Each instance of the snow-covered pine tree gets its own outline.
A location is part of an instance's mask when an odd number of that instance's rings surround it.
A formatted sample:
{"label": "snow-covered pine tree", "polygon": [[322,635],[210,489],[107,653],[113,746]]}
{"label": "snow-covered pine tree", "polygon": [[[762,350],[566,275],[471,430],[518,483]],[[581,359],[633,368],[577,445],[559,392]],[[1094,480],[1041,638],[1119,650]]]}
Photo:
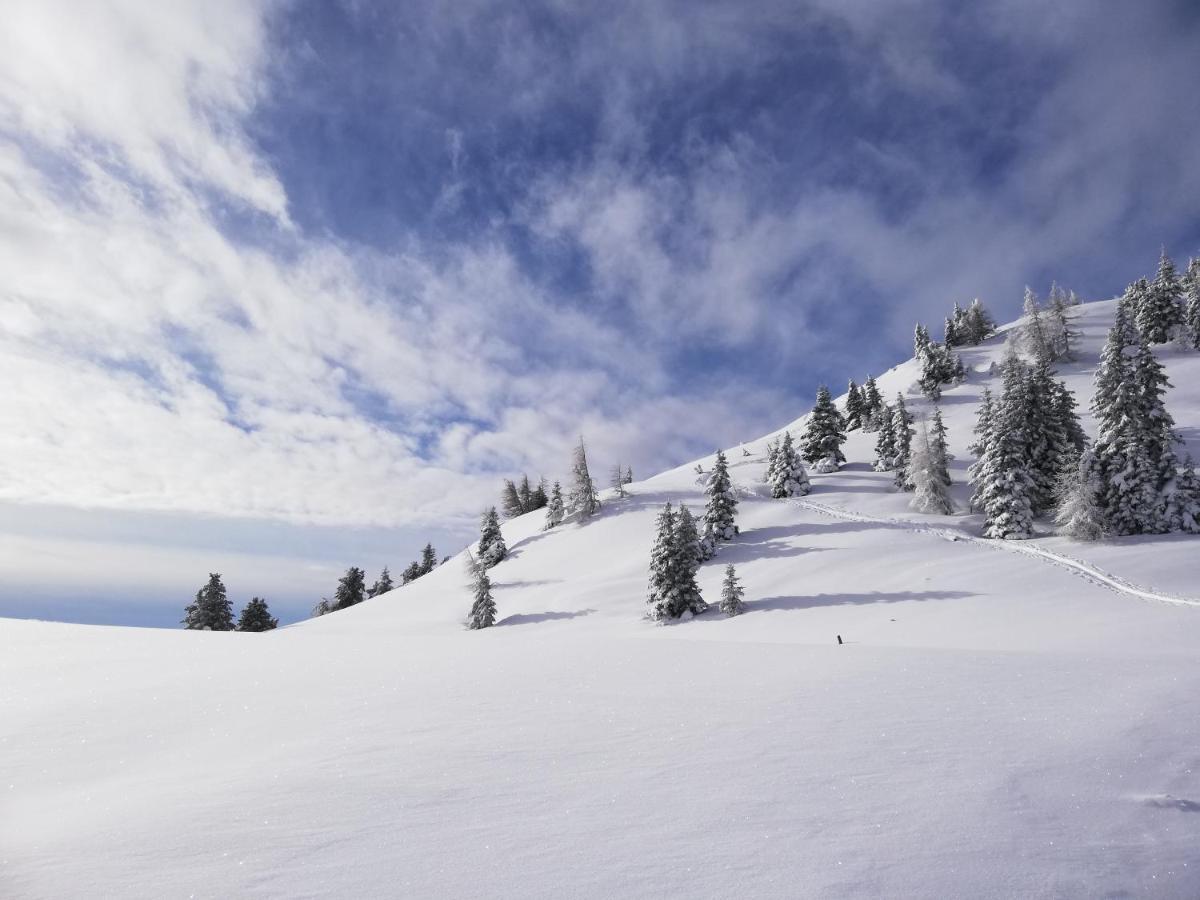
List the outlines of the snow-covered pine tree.
{"label": "snow-covered pine tree", "polygon": [[376,582],[368,588],[366,594],[368,598],[372,598],[376,596],[384,594],[392,590],[394,586],[388,567],[385,566]]}
{"label": "snow-covered pine tree", "polygon": [[485,568],[490,568],[503,560],[507,555],[507,548],[501,530],[499,520],[495,507],[489,507],[481,516],[480,536],[477,548],[478,562]]}
{"label": "snow-covered pine tree", "polygon": [[805,431],[800,443],[800,453],[802,458],[811,464],[827,459],[832,459],[835,464],[844,463],[846,459],[841,448],[846,439],[846,426],[845,421],[834,403],[827,386],[821,385],[818,390],[814,407],[808,418]]}
{"label": "snow-covered pine tree", "polygon": [[333,603],[327,598],[323,598],[312,608],[311,616],[314,618],[326,615],[334,611]]}
{"label": "snow-covered pine tree", "polygon": [[896,486],[904,490],[910,490],[911,486],[908,481],[908,465],[911,455],[912,439],[914,432],[912,425],[913,419],[907,408],[902,394],[898,393],[896,402],[892,409],[892,428],[894,436],[895,455],[893,465]]}
{"label": "snow-covered pine tree", "polygon": [[768,441],[765,446],[766,464],[764,476],[764,482],[768,484],[772,484],[774,480],[776,464],[778,459],[779,439],[774,442]]}
{"label": "snow-covered pine tree", "polygon": [[557,526],[562,523],[565,513],[560,483],[555,481],[546,508],[546,516],[543,530],[548,530]]}
{"label": "snow-covered pine tree", "polygon": [[879,422],[875,447],[876,460],[874,464],[874,469],[879,472],[894,470],[896,461],[896,443],[892,412],[891,408],[885,405],[883,414],[879,416]]}
{"label": "snow-covered pine tree", "polygon": [[1174,327],[1183,322],[1183,288],[1172,260],[1163,248],[1156,276],[1141,295],[1137,308],[1135,323],[1138,330],[1149,344],[1164,343],[1171,339]]}
{"label": "snow-covered pine tree", "polygon": [[501,497],[501,505],[506,518],[513,518],[521,515],[524,511],[515,483],[509,479],[505,479]]}
{"label": "snow-covered pine tree", "polygon": [[929,429],[929,438],[933,464],[947,486],[952,483],[948,468],[948,462],[954,457],[949,453],[947,438],[947,431],[939,408],[935,407]]}
{"label": "snow-covered pine tree", "polygon": [[944,321],[943,344],[948,347],[954,347],[959,345],[961,339],[958,334],[958,326],[954,317],[946,317]]}
{"label": "snow-covered pine tree", "polygon": [[681,559],[679,570],[680,578],[675,596],[678,610],[676,617],[689,613],[695,615],[707,610],[707,603],[703,600],[695,578],[701,564],[705,558],[705,551],[698,533],[695,520],[687,506],[681,504],[676,521],[676,547]]}
{"label": "snow-covered pine tree", "polygon": [[987,446],[975,470],[977,481],[974,501],[985,517],[984,537],[1002,539],[1024,539],[1032,536],[1033,513],[1030,498],[1033,488],[1026,451],[1025,423],[1022,419],[1022,406],[1007,390],[993,411],[993,421]]}
{"label": "snow-covered pine tree", "polygon": [[185,608],[185,616],[181,623],[189,630],[231,631],[234,627],[232,607],[226,595],[226,591],[219,573],[210,573],[208,581],[197,593],[194,602]]}
{"label": "snow-covered pine tree", "polygon": [[601,507],[599,497],[589,472],[584,441],[581,436],[579,443],[574,450],[572,464],[572,485],[566,503],[566,511],[571,514],[577,514],[581,522],[598,513]]}
{"label": "snow-covered pine tree", "polygon": [[647,599],[649,618],[658,621],[672,617],[672,598],[679,575],[680,558],[676,546],[675,514],[668,500],[656,519],[656,538],[651,552],[649,581]]}
{"label": "snow-covered pine tree", "polygon": [[973,431],[975,438],[967,448],[968,452],[977,457],[981,456],[988,442],[992,423],[993,409],[993,398],[990,388],[984,388],[981,397],[981,403],[977,413],[977,419]]}
{"label": "snow-covered pine tree", "polygon": [[1193,534],[1200,534],[1200,484],[1191,455],[1187,455],[1182,467],[1168,487],[1166,494],[1168,520],[1171,531]]}
{"label": "snow-covered pine tree", "polygon": [[680,504],[676,522],[677,543],[684,559],[690,567],[690,574],[694,577],[701,563],[711,557],[711,545],[707,545],[702,539],[694,516],[686,505]]}
{"label": "snow-covered pine tree", "polygon": [[914,332],[914,357],[920,366],[920,374],[917,381],[925,396],[934,401],[940,398],[943,370],[941,358],[932,344],[927,330],[924,325],[917,323]]}
{"label": "snow-covered pine tree", "polygon": [[422,550],[420,562],[420,575],[430,574],[439,564],[437,554],[431,543],[427,543]]}
{"label": "snow-covered pine tree", "polygon": [[1105,537],[1105,514],[1100,501],[1100,486],[1091,452],[1085,450],[1069,463],[1061,474],[1056,493],[1057,504],[1055,512],[1055,519],[1061,533],[1080,541],[1094,541]]}
{"label": "snow-covered pine tree", "polygon": [[771,475],[772,497],[777,499],[807,495],[810,490],[810,483],[804,466],[794,447],[790,431],[786,431],[777,449]]}
{"label": "snow-covered pine tree", "polygon": [[622,498],[626,497],[628,493],[625,489],[624,473],[619,463],[611,469],[610,478],[610,487],[614,490],[617,497]]}
{"label": "snow-covered pine tree", "polygon": [[863,404],[862,427],[865,432],[872,432],[877,431],[885,415],[891,415],[880,394],[874,377],[869,375],[864,383],[862,391]]}
{"label": "snow-covered pine tree", "polygon": [[631,466],[627,466],[625,471],[624,482],[627,485],[633,483],[634,479],[632,471]]}
{"label": "snow-covered pine tree", "polygon": [[723,582],[719,609],[728,617],[732,617],[741,613],[745,610],[744,595],[744,590],[740,585],[734,565],[729,563],[725,570],[725,576]]}
{"label": "snow-covered pine tree", "polygon": [[914,495],[910,505],[919,512],[944,515],[950,514],[954,508],[947,487],[948,477],[943,462],[940,467],[934,451],[927,424],[923,420],[913,442],[906,481],[912,488]]}
{"label": "snow-covered pine tree", "polygon": [[491,627],[495,622],[497,609],[492,593],[492,586],[487,571],[487,566],[481,561],[477,561],[468,550],[466,562],[473,596],[473,601],[467,624],[468,629],[475,630]]}
{"label": "snow-covered pine tree", "polygon": [[854,380],[850,380],[848,386],[845,414],[846,430],[851,431],[861,428],[863,424],[864,404],[861,390]]}
{"label": "snow-covered pine tree", "polygon": [[365,572],[359,567],[349,567],[343,577],[339,580],[334,599],[334,608],[340,610],[361,603],[365,598]]}
{"label": "snow-covered pine tree", "polygon": [[531,501],[531,511],[544,508],[548,504],[547,482],[545,477],[540,477],[538,485],[533,491]]}
{"label": "snow-covered pine tree", "polygon": [[961,331],[966,342],[972,345],[978,345],[995,333],[995,322],[980,300],[976,297],[967,311],[964,318],[965,326]]}
{"label": "snow-covered pine tree", "polygon": [[1054,356],[1056,360],[1073,361],[1076,343],[1081,334],[1071,327],[1071,321],[1069,296],[1055,283],[1052,287],[1048,305],[1048,315],[1051,325],[1050,330],[1053,336],[1054,346]]}
{"label": "snow-covered pine tree", "polygon": [[263,632],[275,629],[278,625],[278,620],[270,615],[267,602],[263,599],[254,596],[241,611],[236,630],[243,632]]}
{"label": "snow-covered pine tree", "polygon": [[1200,349],[1200,258],[1194,258],[1190,260],[1185,278],[1185,331],[1187,346],[1196,349]]}
{"label": "snow-covered pine tree", "polygon": [[[1141,341],[1133,361],[1133,375],[1140,397],[1145,424],[1144,431],[1144,441],[1147,455],[1154,470],[1156,487],[1159,492],[1165,491],[1167,484],[1175,478],[1178,462],[1176,447],[1182,441],[1175,429],[1173,418],[1165,407],[1164,398],[1167,388],[1171,386],[1164,371],[1147,342]],[[1165,519],[1152,524],[1153,533],[1161,533],[1170,529]]]}
{"label": "snow-covered pine tree", "polygon": [[419,562],[414,561],[401,572],[401,584],[406,585],[420,578],[423,574],[421,566]]}
{"label": "snow-covered pine tree", "polygon": [[1052,341],[1047,331],[1038,299],[1030,287],[1026,286],[1024,295],[1022,320],[1016,334],[1018,347],[1027,354],[1037,363],[1048,364],[1054,360]]}
{"label": "snow-covered pine tree", "polygon": [[716,542],[730,541],[738,532],[735,520],[738,500],[729,475],[727,459],[722,451],[718,451],[715,462],[707,483],[705,491],[707,498],[704,516],[705,536]]}
{"label": "snow-covered pine tree", "polygon": [[522,513],[528,512],[533,509],[533,490],[527,475],[523,473],[520,483],[517,488],[517,493]]}

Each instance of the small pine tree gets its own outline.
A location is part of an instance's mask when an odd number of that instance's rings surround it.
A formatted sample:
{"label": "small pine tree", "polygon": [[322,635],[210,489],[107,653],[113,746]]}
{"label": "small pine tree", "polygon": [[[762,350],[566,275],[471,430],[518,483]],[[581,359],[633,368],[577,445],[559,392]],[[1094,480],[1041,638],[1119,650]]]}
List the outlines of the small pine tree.
{"label": "small pine tree", "polygon": [[863,407],[862,429],[866,432],[873,432],[879,429],[883,419],[889,414],[873,376],[868,376],[862,389]]}
{"label": "small pine tree", "polygon": [[945,485],[949,486],[952,482],[950,477],[948,468],[949,462],[953,457],[948,448],[947,431],[940,410],[935,407],[929,429],[932,458],[933,464],[940,475]]}
{"label": "small pine tree", "polygon": [[420,564],[420,575],[430,574],[439,564],[437,554],[432,544],[428,542],[422,550]]}
{"label": "small pine tree", "polygon": [[729,475],[727,460],[723,451],[718,451],[714,465],[706,486],[707,501],[704,516],[706,537],[716,542],[731,540],[738,532],[735,520],[738,500]]}
{"label": "small pine tree", "polygon": [[1033,509],[1031,497],[1035,487],[1029,469],[1023,405],[1014,387],[1021,383],[1022,370],[1016,360],[1006,370],[1007,385],[1004,395],[996,406],[984,453],[973,469],[976,486],[973,502],[985,515],[984,537],[1006,539],[1024,539],[1032,536]]}
{"label": "small pine tree", "polygon": [[1135,314],[1135,323],[1138,330],[1149,344],[1165,343],[1171,338],[1174,327],[1183,322],[1183,288],[1173,262],[1164,249],[1160,258],[1158,270],[1155,279],[1141,291]]}
{"label": "small pine tree", "polygon": [[857,430],[863,426],[864,404],[861,390],[854,381],[850,380],[848,385],[847,398],[845,408],[845,426],[847,431]]}
{"label": "small pine tree", "polygon": [[680,562],[676,547],[675,534],[676,516],[668,500],[656,520],[656,538],[651,552],[650,575],[647,599],[649,617],[657,622],[673,616],[673,593],[679,578],[678,570]]}
{"label": "small pine tree", "polygon": [[1040,364],[1048,364],[1055,360],[1051,338],[1047,331],[1038,299],[1033,290],[1026,285],[1023,306],[1023,315],[1021,323],[1016,333],[1017,346]]}
{"label": "small pine tree", "polygon": [[964,337],[971,345],[978,345],[995,333],[996,327],[995,322],[980,300],[976,297],[964,316],[966,325]]}
{"label": "small pine tree", "polygon": [[490,627],[495,624],[497,609],[492,593],[492,586],[487,571],[487,566],[473,557],[468,550],[467,565],[473,596],[473,602],[467,624],[468,629],[475,630]]}
{"label": "small pine tree", "polygon": [[578,515],[581,522],[600,512],[601,505],[597,492],[589,472],[584,441],[582,436],[573,453],[572,472],[572,486],[566,504],[567,512]]}
{"label": "small pine tree", "polygon": [[334,604],[327,598],[322,598],[322,600],[315,605],[310,615],[314,618],[326,615],[334,611]]}
{"label": "small pine tree", "polygon": [[1104,511],[1100,502],[1100,487],[1091,453],[1085,451],[1063,470],[1058,486],[1055,519],[1061,533],[1080,541],[1094,541],[1102,538],[1106,535]]}
{"label": "small pine tree", "polygon": [[1194,258],[1190,260],[1185,279],[1185,297],[1186,301],[1185,316],[1185,334],[1187,346],[1193,349],[1200,349],[1200,258]]}
{"label": "small pine tree", "polygon": [[610,480],[610,486],[615,490],[617,498],[623,498],[629,494],[625,489],[625,485],[624,474],[620,464],[617,464],[612,470]]}
{"label": "small pine tree", "polygon": [[[944,321],[943,342],[947,347],[954,347],[959,345],[961,340],[958,333],[958,326],[954,317],[946,317]],[[956,302],[955,306],[957,311],[958,306]]]}
{"label": "small pine tree", "polygon": [[634,479],[632,471],[631,466],[627,466],[625,471],[624,482],[626,485],[633,483]]}
{"label": "small pine tree", "polygon": [[495,507],[491,507],[481,516],[481,528],[477,551],[480,565],[486,568],[491,568],[503,560],[507,555],[507,548],[501,530],[497,513]]}
{"label": "small pine tree", "polygon": [[366,594],[369,599],[386,593],[392,590],[394,587],[388,567],[385,566],[376,582],[368,588]]}
{"label": "small pine tree", "polygon": [[893,468],[896,473],[895,480],[896,486],[904,490],[910,490],[911,486],[908,481],[908,465],[911,454],[912,439],[914,432],[912,425],[913,419],[906,406],[903,396],[898,393],[896,404],[893,408],[893,417],[892,428],[894,433],[895,453]]}
{"label": "small pine tree", "polygon": [[814,407],[808,418],[805,431],[800,443],[800,453],[802,458],[811,464],[826,459],[831,459],[837,463],[844,463],[846,458],[840,448],[846,439],[845,431],[846,427],[844,419],[838,410],[827,387],[821,385],[818,390]]}
{"label": "small pine tree", "polygon": [[267,601],[254,596],[241,611],[236,630],[243,632],[263,632],[275,629],[278,625],[278,620],[270,615]]}
{"label": "small pine tree", "polygon": [[745,610],[744,596],[744,590],[739,583],[734,565],[729,563],[725,570],[725,576],[722,586],[721,598],[719,609],[728,617],[736,616]]}
{"label": "small pine tree", "polygon": [[523,473],[520,483],[517,488],[517,494],[522,513],[528,512],[533,509],[533,490],[527,475]]}
{"label": "small pine tree", "polygon": [[406,585],[418,579],[424,574],[420,563],[413,561],[401,574],[401,584]]}
{"label": "small pine tree", "polygon": [[547,483],[545,478],[541,477],[537,486],[533,491],[531,501],[531,511],[544,508],[548,502]]}
{"label": "small pine tree", "polygon": [[546,508],[546,516],[543,530],[548,530],[561,524],[565,515],[563,498],[560,483],[555,481]]}
{"label": "small pine tree", "polygon": [[520,515],[524,512],[515,483],[511,480],[505,478],[501,496],[501,507],[506,518],[514,518]]}
{"label": "small pine tree", "polygon": [[772,497],[777,499],[807,495],[810,490],[810,483],[807,474],[799,456],[796,452],[789,432],[785,432],[783,439],[777,449],[771,475]]}
{"label": "small pine tree", "polygon": [[681,504],[676,520],[676,542],[685,564],[684,571],[688,571],[693,579],[701,563],[710,557],[706,547],[700,536],[695,518],[686,505]]}
{"label": "small pine tree", "polygon": [[934,514],[947,515],[953,512],[954,506],[947,489],[949,477],[945,470],[944,459],[940,465],[931,441],[928,427],[922,422],[914,443],[908,466],[907,481],[915,492],[910,505],[919,512]]}
{"label": "small pine tree", "polygon": [[189,630],[232,631],[234,627],[232,607],[219,573],[210,573],[208,583],[197,592],[195,601],[185,609],[185,616],[181,624]]}
{"label": "small pine tree", "polygon": [[339,581],[334,598],[334,608],[339,610],[361,603],[365,598],[365,572],[359,567],[350,567]]}

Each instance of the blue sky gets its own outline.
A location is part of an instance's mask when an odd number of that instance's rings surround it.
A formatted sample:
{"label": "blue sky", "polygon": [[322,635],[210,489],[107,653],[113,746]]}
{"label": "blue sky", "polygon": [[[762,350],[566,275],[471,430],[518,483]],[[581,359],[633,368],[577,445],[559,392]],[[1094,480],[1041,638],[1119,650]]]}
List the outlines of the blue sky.
{"label": "blue sky", "polygon": [[601,471],[619,459],[643,475],[767,431],[805,411],[819,383],[841,386],[907,357],[914,320],[938,323],[952,303],[979,296],[1003,319],[1016,315],[1025,283],[1043,292],[1052,278],[1092,299],[1108,297],[1153,266],[1161,245],[1181,261],[1200,251],[1200,92],[1195,91],[1200,10],[1186,2],[1092,4],[871,2],[558,4],[306,2],[56,3],[16,0],[0,39],[0,358],[7,389],[0,405],[0,614],[169,626],[209,571],[223,571],[235,602],[263,594],[291,620],[331,590],[345,565],[402,568],[429,538],[447,551],[460,549],[505,474],[563,475],[570,446],[582,432]]}

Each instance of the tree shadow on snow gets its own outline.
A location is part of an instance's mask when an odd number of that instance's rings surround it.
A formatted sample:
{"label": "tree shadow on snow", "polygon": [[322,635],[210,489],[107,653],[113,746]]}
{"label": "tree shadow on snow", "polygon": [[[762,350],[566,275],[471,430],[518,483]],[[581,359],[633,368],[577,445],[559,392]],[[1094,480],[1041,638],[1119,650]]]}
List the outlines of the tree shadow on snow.
{"label": "tree shadow on snow", "polygon": [[745,612],[773,610],[800,610],[821,607],[844,605],[865,605],[881,603],[953,599],[960,599],[977,595],[971,592],[957,591],[901,591],[897,592],[875,592],[832,594],[819,594],[808,596],[775,596],[745,601]]}
{"label": "tree shadow on snow", "polygon": [[1166,795],[1157,797],[1150,797],[1143,800],[1146,806],[1162,809],[1174,809],[1179,811],[1195,813],[1200,812],[1200,802]]}
{"label": "tree shadow on snow", "polygon": [[561,583],[563,579],[552,579],[548,580],[521,580],[506,582],[492,582],[493,588],[498,589],[517,588],[547,586]]}
{"label": "tree shadow on snow", "polygon": [[548,621],[567,620],[586,616],[597,612],[591,608],[577,611],[547,611],[539,613],[521,614],[510,615],[496,622],[496,626],[531,624]]}

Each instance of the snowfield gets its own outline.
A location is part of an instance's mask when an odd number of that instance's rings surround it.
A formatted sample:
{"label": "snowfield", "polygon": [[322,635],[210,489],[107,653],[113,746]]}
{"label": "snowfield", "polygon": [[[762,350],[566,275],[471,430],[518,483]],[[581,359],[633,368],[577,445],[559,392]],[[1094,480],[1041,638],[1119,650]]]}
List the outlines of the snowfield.
{"label": "snowfield", "polygon": [[[543,532],[541,511],[504,523],[511,557],[492,570],[499,625],[470,633],[462,624],[472,600],[459,558],[414,583],[345,611],[266,634],[184,632],[0,620],[0,897],[910,897],[1200,897],[1200,538],[1177,536],[1123,538],[1085,546],[1048,534],[1019,544],[979,540],[979,517],[918,515],[871,465],[874,435],[851,434],[842,471],[813,478],[809,498],[770,501],[761,483],[766,437],[729,450],[742,534],[700,570],[700,587],[714,605],[725,564],[733,561],[746,591],[747,613],[727,620],[714,609],[690,621],[658,627],[642,619],[654,517],[666,499],[704,507],[695,462],[630,486],[632,497],[607,500],[597,520]],[[943,397],[960,510],[977,402],[1003,337],[961,351],[971,377]],[[1174,386],[1165,399],[1194,455],[1200,459],[1200,354],[1159,346]],[[1084,339],[1078,361],[1060,366],[1090,433],[1091,372],[1116,304],[1104,301],[1077,310]],[[927,409],[911,361],[877,378],[885,401],[901,390],[916,415]]]}

